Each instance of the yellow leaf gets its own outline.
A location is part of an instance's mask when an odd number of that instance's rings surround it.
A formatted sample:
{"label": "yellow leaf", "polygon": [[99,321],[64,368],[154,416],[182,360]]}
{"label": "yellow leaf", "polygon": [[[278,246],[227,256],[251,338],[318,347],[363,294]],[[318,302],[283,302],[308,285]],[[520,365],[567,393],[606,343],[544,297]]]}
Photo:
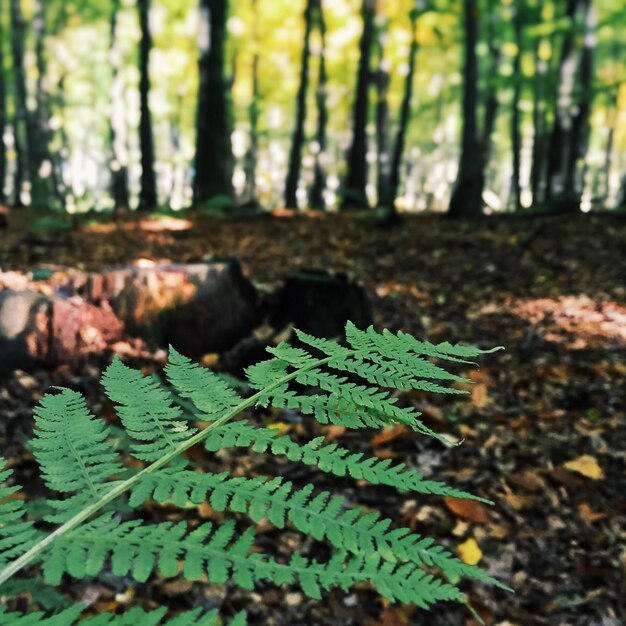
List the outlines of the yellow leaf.
{"label": "yellow leaf", "polygon": [[470,538],[457,546],[457,551],[461,560],[465,563],[471,565],[476,565],[482,558],[483,554],[475,539]]}
{"label": "yellow leaf", "polygon": [[290,431],[291,429],[291,425],[283,422],[277,421],[267,425],[267,428],[278,431],[279,434],[282,435]]}
{"label": "yellow leaf", "polygon": [[565,462],[564,468],[570,471],[578,473],[586,477],[596,480],[603,479],[604,475],[602,468],[598,464],[597,460],[592,456],[588,455],[584,455],[574,460],[566,463]]}

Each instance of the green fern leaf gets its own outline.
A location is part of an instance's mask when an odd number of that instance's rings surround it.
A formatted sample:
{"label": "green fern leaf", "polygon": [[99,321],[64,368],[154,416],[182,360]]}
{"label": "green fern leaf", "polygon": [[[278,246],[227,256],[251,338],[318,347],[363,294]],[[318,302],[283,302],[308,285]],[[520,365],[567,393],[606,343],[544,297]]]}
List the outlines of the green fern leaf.
{"label": "green fern leaf", "polygon": [[108,441],[109,431],[104,422],[96,419],[90,413],[81,394],[65,388],[59,394],[46,394],[34,412],[36,426],[35,437],[30,444],[39,463],[45,483],[52,490],[70,495],[65,500],[49,500],[48,504],[57,511],[45,518],[52,522],[63,522],[98,499],[111,485],[110,478],[123,471],[117,455]]}
{"label": "green fern leaf", "polygon": [[322,471],[339,476],[349,476],[358,480],[364,479],[373,484],[387,485],[399,490],[425,494],[431,494],[478,500],[493,505],[491,501],[436,481],[426,480],[419,472],[409,469],[403,464],[394,464],[388,459],[381,460],[375,457],[364,457],[363,453],[355,453],[334,443],[323,445],[324,437],[318,437],[303,445],[298,444],[286,435],[280,435],[273,429],[254,427],[244,420],[226,424],[211,432],[205,440],[205,445],[208,451],[215,452],[221,449],[233,447],[248,448],[257,453],[270,452],[275,455],[284,455],[290,460],[316,467]]}
{"label": "green fern leaf", "polygon": [[182,418],[182,412],[179,407],[173,406],[172,396],[158,382],[155,378],[143,376],[140,372],[124,365],[116,356],[110,366],[106,369],[102,378],[102,383],[109,398],[117,404],[117,413],[127,433],[132,439],[131,454],[141,460],[149,462],[159,459],[168,451],[172,450],[194,433],[196,429],[190,428]]}
{"label": "green fern leaf", "polygon": [[[10,469],[0,470],[0,568],[4,567],[8,562],[18,557],[25,552],[41,538],[41,534],[35,527],[32,521],[27,520],[27,514],[23,500],[16,496],[21,490],[20,486],[8,486],[4,483],[13,475]],[[0,456],[0,469],[6,465],[6,460]]]}

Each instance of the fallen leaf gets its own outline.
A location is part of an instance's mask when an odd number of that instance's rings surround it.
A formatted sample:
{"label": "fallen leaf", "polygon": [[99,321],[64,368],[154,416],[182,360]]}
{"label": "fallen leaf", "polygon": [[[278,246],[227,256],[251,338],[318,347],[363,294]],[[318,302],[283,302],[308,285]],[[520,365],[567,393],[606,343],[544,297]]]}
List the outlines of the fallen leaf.
{"label": "fallen leaf", "polygon": [[588,455],[582,455],[582,456],[572,461],[566,463],[562,466],[567,470],[578,473],[588,478],[595,480],[599,480],[604,478],[604,474],[595,457]]}
{"label": "fallen leaf", "polygon": [[594,511],[589,504],[585,503],[578,504],[578,509],[581,516],[584,520],[590,523],[606,518],[607,514],[600,512]]}
{"label": "fallen leaf", "polygon": [[483,504],[474,500],[460,499],[449,496],[445,496],[444,502],[448,509],[457,515],[473,522],[480,523],[488,523],[490,520],[490,514],[488,508]]}
{"label": "fallen leaf", "polygon": [[328,441],[332,441],[342,436],[346,432],[346,427],[338,425],[328,425],[321,428],[327,442]]}
{"label": "fallen leaf", "polygon": [[461,560],[465,563],[471,565],[476,565],[482,558],[483,554],[475,539],[470,538],[457,546],[457,552]]}
{"label": "fallen leaf", "polygon": [[471,401],[473,405],[477,408],[484,408],[488,403],[488,396],[487,387],[484,383],[479,383],[472,387],[471,394]]}
{"label": "fallen leaf", "polygon": [[401,424],[394,427],[389,427],[385,428],[378,434],[374,436],[371,440],[371,444],[374,446],[379,446],[390,442],[404,435],[408,430],[406,426]]}

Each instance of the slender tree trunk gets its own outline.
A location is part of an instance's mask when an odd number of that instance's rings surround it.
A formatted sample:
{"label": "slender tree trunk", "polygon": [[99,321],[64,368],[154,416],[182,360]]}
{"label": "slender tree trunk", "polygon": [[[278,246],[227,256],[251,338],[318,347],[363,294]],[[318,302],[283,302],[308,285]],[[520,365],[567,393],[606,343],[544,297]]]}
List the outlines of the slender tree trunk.
{"label": "slender tree trunk", "polygon": [[7,124],[6,109],[5,61],[4,60],[4,43],[5,39],[4,18],[4,5],[3,0],[0,0],[0,203],[6,202],[5,188],[7,169],[7,147],[5,143],[4,137]]}
{"label": "slender tree trunk", "polygon": [[389,64],[384,55],[384,46],[387,36],[386,25],[378,27],[377,40],[377,46],[379,50],[378,59],[378,66],[376,74],[377,101],[376,112],[376,132],[377,154],[377,203],[379,207],[384,207],[390,197],[389,190],[391,163],[389,151],[389,116],[388,93],[390,81]]}
{"label": "slender tree trunk", "polygon": [[128,167],[125,134],[123,91],[123,84],[120,79],[121,55],[117,41],[117,22],[118,14],[121,9],[121,0],[112,0],[110,19],[110,42],[111,86],[109,132],[111,187],[111,193],[114,204],[114,211],[118,216],[122,210],[128,210],[130,203],[128,185]]}
{"label": "slender tree trunk", "polygon": [[533,127],[534,131],[532,153],[532,159],[530,181],[532,196],[533,208],[537,207],[542,190],[542,176],[544,169],[544,160],[546,141],[546,135],[545,131],[546,123],[546,105],[544,99],[544,87],[546,76],[547,61],[542,60],[539,56],[540,41],[536,41],[534,49],[534,58],[535,72],[533,86]]}
{"label": "slender tree trunk", "polygon": [[315,139],[317,144],[317,151],[315,155],[314,178],[310,196],[310,205],[312,209],[325,209],[324,191],[326,187],[326,177],[323,163],[326,147],[326,130],[328,118],[328,113],[326,100],[327,84],[327,76],[325,59],[326,47],[326,24],[321,0],[316,0],[318,20],[318,25],[321,41],[319,57],[318,82],[316,91],[317,121],[317,127]]}
{"label": "slender tree trunk", "polygon": [[410,119],[414,80],[419,44],[417,36],[417,21],[418,15],[414,10],[411,14],[412,37],[410,51],[408,72],[405,78],[404,88],[397,134],[395,140],[390,172],[389,183],[385,203],[392,214],[395,214],[395,200],[398,194],[400,183],[400,174],[401,166]]}
{"label": "slender tree trunk", "polygon": [[27,107],[27,93],[26,76],[24,60],[24,37],[25,25],[19,0],[11,0],[12,53],[13,63],[15,100],[14,101],[14,126],[16,157],[17,163],[15,181],[15,192],[16,206],[22,206],[21,195],[25,168],[29,182],[34,181],[37,171],[36,158],[34,152],[37,141],[37,132],[33,117]]}
{"label": "slender tree trunk", "polygon": [[139,64],[140,72],[140,143],[142,172],[141,177],[141,185],[139,197],[138,211],[144,212],[154,210],[157,206],[157,198],[156,181],[154,167],[154,142],[149,97],[150,87],[149,60],[152,47],[152,40],[149,22],[150,0],[137,0],[138,4],[141,35]]}
{"label": "slender tree trunk", "polygon": [[227,0],[201,0],[200,5],[201,18],[199,76],[200,83],[199,87],[194,187],[194,204],[200,204],[215,196],[233,197],[232,174],[232,150],[230,132],[229,100],[227,94],[228,85],[224,74],[227,9]]}
{"label": "slender tree trunk", "polygon": [[253,49],[252,66],[251,71],[252,89],[251,100],[248,109],[248,116],[250,127],[250,142],[245,161],[246,185],[246,197],[248,202],[256,207],[258,204],[256,193],[256,174],[258,155],[258,135],[259,103],[260,99],[258,74],[259,60],[258,47],[259,43],[258,30],[258,19],[257,0],[252,0],[253,26],[252,40]]}
{"label": "slender tree trunk", "polygon": [[360,57],[355,98],[353,112],[353,135],[347,163],[347,174],[344,184],[344,195],[342,203],[342,209],[359,208],[369,208],[366,191],[367,183],[367,136],[368,94],[371,76],[370,71],[370,61],[374,28],[374,20],[376,0],[362,0],[362,10],[363,30],[360,41]]}
{"label": "slender tree trunk", "polygon": [[293,133],[285,189],[285,205],[289,208],[297,208],[297,192],[301,168],[302,152],[304,141],[304,128],[306,117],[306,96],[309,79],[310,41],[312,26],[313,0],[307,0],[304,16],[305,29],[300,71],[300,82],[296,99],[296,120]]}
{"label": "slender tree trunk", "polygon": [[603,166],[599,176],[600,179],[598,187],[598,197],[606,203],[609,195],[610,187],[610,175],[612,164],[613,151],[617,117],[618,98],[620,87],[619,84],[610,95],[607,100],[606,107],[608,118],[607,124],[608,132]]}
{"label": "slender tree trunk", "polygon": [[563,195],[565,189],[563,175],[564,165],[566,161],[566,155],[569,149],[567,128],[571,124],[570,113],[572,101],[574,79],[575,23],[579,0],[567,0],[566,17],[570,20],[571,28],[565,33],[558,70],[557,93],[555,97],[555,113],[548,151],[546,182],[546,193],[545,202],[549,203]]}
{"label": "slender tree trunk", "polygon": [[579,87],[580,93],[577,110],[572,120],[569,158],[566,165],[565,192],[568,197],[566,208],[572,211],[579,211],[584,188],[584,168],[579,168],[580,163],[584,163],[588,148],[590,132],[590,118],[592,103],[593,56],[596,44],[596,17],[594,8],[591,0],[583,0],[584,30],[584,41],[579,70]]}
{"label": "slender tree trunk", "polygon": [[521,152],[520,103],[522,84],[521,62],[523,41],[522,35],[524,3],[520,1],[515,8],[514,23],[515,41],[517,48],[513,69],[514,86],[512,104],[511,127],[512,154],[513,170],[511,193],[513,201],[513,206],[516,211],[522,210],[521,197]]}
{"label": "slender tree trunk", "polygon": [[478,88],[478,61],[476,51],[476,47],[478,40],[478,9],[476,0],[464,0],[465,43],[464,48],[465,57],[464,74],[463,102],[462,106],[463,118],[462,143],[458,176],[452,195],[449,208],[449,216],[454,217],[471,217],[480,215],[482,211],[482,195],[484,184],[484,173],[481,142],[479,138],[477,120]]}

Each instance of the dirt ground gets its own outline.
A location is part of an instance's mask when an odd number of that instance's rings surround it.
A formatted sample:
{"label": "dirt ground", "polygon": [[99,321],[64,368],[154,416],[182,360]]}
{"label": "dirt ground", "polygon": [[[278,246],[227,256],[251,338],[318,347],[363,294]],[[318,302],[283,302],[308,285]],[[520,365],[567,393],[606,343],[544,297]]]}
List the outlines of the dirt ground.
{"label": "dirt ground", "polygon": [[[515,589],[514,595],[475,585],[463,587],[487,624],[505,626],[618,626],[626,622],[626,220],[605,216],[497,219],[461,224],[433,217],[408,219],[398,227],[383,230],[362,216],[311,216],[230,220],[204,217],[83,226],[79,231],[30,233],[18,217],[1,237],[0,268],[27,272],[50,263],[93,270],[143,259],[187,262],[219,257],[238,257],[246,274],[262,289],[271,289],[301,266],[341,271],[364,286],[372,302],[377,326],[408,331],[431,341],[471,342],[482,347],[501,345],[507,349],[482,358],[479,369],[465,371],[476,383],[465,400],[412,393],[407,399],[423,412],[428,424],[465,441],[452,450],[399,429],[381,438],[370,432],[323,431],[349,447],[407,463],[427,474],[496,501],[490,510],[451,506],[438,498],[419,498],[330,478],[287,463],[275,465],[258,458],[224,454],[222,467],[261,473],[280,472],[295,481],[312,481],[346,495],[350,501],[380,507],[386,515],[454,549],[473,538],[483,554],[480,565]],[[104,578],[71,586],[74,597],[89,597],[94,610],[112,609],[128,602],[167,603],[176,609],[201,605],[222,607],[225,616],[247,607],[251,624],[286,625],[472,626],[472,618],[462,608],[442,606],[427,614],[408,606],[389,606],[367,588],[327,593],[321,602],[311,602],[298,592],[263,585],[250,594],[231,588],[155,579],[143,589],[135,589],[130,582]],[[107,355],[76,369],[61,367],[53,371],[17,372],[0,383],[1,444],[25,477],[33,470],[22,444],[34,405],[50,384],[67,385],[86,393],[95,411],[107,406],[96,382]],[[300,541],[296,533],[278,534],[270,528],[263,534],[262,545],[277,554],[287,553]],[[316,429],[301,425],[292,429],[295,437],[311,436]],[[149,512],[155,519],[169,519],[176,512],[156,508]],[[285,423],[279,413],[257,417]],[[304,541],[304,552],[317,549]]]}

